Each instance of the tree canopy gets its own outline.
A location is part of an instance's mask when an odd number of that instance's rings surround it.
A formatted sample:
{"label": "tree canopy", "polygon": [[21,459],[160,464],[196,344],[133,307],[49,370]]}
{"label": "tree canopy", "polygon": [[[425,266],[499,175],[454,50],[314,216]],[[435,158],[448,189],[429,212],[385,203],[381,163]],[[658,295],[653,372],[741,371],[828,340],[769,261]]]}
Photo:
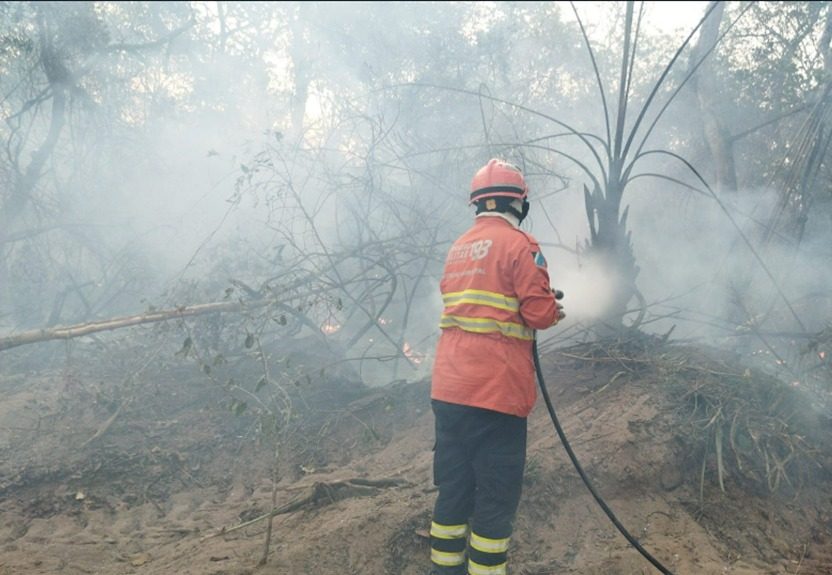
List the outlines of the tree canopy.
{"label": "tree canopy", "polygon": [[[736,338],[737,329],[763,333],[799,333],[802,340],[819,341],[832,313],[828,266],[832,206],[828,183],[831,10],[827,2],[702,2],[700,15],[676,30],[655,26],[653,3],[620,3],[602,5],[537,2],[464,3],[37,2],[0,4],[0,279],[0,323],[9,331],[86,322],[128,313],[147,305],[182,305],[219,299],[227,289],[283,290],[309,305],[303,320],[349,348],[385,340],[402,362],[404,342],[430,340],[437,311],[435,284],[447,244],[471,222],[465,192],[472,173],[491,156],[504,156],[522,166],[532,186],[531,228],[551,254],[553,281],[574,294],[572,337],[600,322],[616,329],[635,327],[663,333],[675,325],[691,336]],[[802,361],[798,345],[787,363]]]}

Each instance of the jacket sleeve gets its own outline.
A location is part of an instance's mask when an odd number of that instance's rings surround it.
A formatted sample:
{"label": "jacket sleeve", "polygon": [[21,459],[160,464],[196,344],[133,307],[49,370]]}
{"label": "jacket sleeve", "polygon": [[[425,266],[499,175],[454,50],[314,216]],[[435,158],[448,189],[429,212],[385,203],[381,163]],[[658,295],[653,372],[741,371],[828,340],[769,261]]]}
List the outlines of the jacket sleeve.
{"label": "jacket sleeve", "polygon": [[524,239],[518,251],[517,258],[514,262],[514,286],[520,305],[520,314],[527,326],[536,329],[545,329],[556,324],[558,320],[557,305],[554,295],[551,290],[549,276],[546,261],[541,252],[538,244],[534,239],[524,233]]}

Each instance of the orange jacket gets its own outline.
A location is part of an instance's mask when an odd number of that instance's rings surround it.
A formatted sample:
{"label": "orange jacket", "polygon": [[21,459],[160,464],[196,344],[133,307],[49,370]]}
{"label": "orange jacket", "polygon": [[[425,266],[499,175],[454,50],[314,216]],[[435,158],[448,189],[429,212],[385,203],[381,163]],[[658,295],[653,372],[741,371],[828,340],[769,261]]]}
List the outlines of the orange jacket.
{"label": "orange jacket", "polygon": [[431,397],[441,401],[478,407],[522,417],[529,415],[536,399],[535,378],[532,355],[533,330],[547,328],[557,323],[558,316],[555,298],[551,291],[546,264],[536,240],[529,234],[515,228],[502,217],[476,217],[475,224],[454,243],[448,254],[440,286],[444,307],[440,323],[442,331],[437,348],[432,377]]}

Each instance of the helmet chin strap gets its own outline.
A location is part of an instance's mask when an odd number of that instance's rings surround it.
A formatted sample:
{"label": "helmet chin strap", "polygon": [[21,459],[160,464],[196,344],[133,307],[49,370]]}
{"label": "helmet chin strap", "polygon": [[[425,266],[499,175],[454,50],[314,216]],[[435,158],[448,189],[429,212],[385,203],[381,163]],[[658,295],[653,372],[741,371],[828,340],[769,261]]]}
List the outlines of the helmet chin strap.
{"label": "helmet chin strap", "polygon": [[479,215],[484,213],[501,214],[511,218],[512,225],[519,226],[529,212],[529,201],[525,198],[517,198],[509,200],[509,198],[495,198],[493,199],[481,200],[476,202],[477,214]]}
{"label": "helmet chin strap", "polygon": [[527,199],[523,197],[522,206],[518,206],[519,200],[514,200],[506,210],[508,212],[515,216],[518,220],[518,223],[522,223],[528,214],[529,210],[529,203]]}

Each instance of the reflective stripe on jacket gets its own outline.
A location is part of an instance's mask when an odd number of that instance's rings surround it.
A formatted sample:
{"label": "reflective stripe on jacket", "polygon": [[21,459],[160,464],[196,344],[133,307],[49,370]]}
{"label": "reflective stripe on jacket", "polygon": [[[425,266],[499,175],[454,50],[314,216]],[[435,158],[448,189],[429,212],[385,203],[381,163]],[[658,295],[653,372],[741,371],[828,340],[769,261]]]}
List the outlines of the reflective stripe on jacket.
{"label": "reflective stripe on jacket", "polygon": [[477,217],[474,225],[453,244],[446,259],[443,278],[440,283],[444,307],[440,321],[441,333],[433,369],[431,398],[442,401],[482,408],[524,417],[532,410],[536,397],[533,362],[531,355],[533,330],[548,328],[557,322],[556,302],[551,292],[546,264],[535,239],[500,217]]}

